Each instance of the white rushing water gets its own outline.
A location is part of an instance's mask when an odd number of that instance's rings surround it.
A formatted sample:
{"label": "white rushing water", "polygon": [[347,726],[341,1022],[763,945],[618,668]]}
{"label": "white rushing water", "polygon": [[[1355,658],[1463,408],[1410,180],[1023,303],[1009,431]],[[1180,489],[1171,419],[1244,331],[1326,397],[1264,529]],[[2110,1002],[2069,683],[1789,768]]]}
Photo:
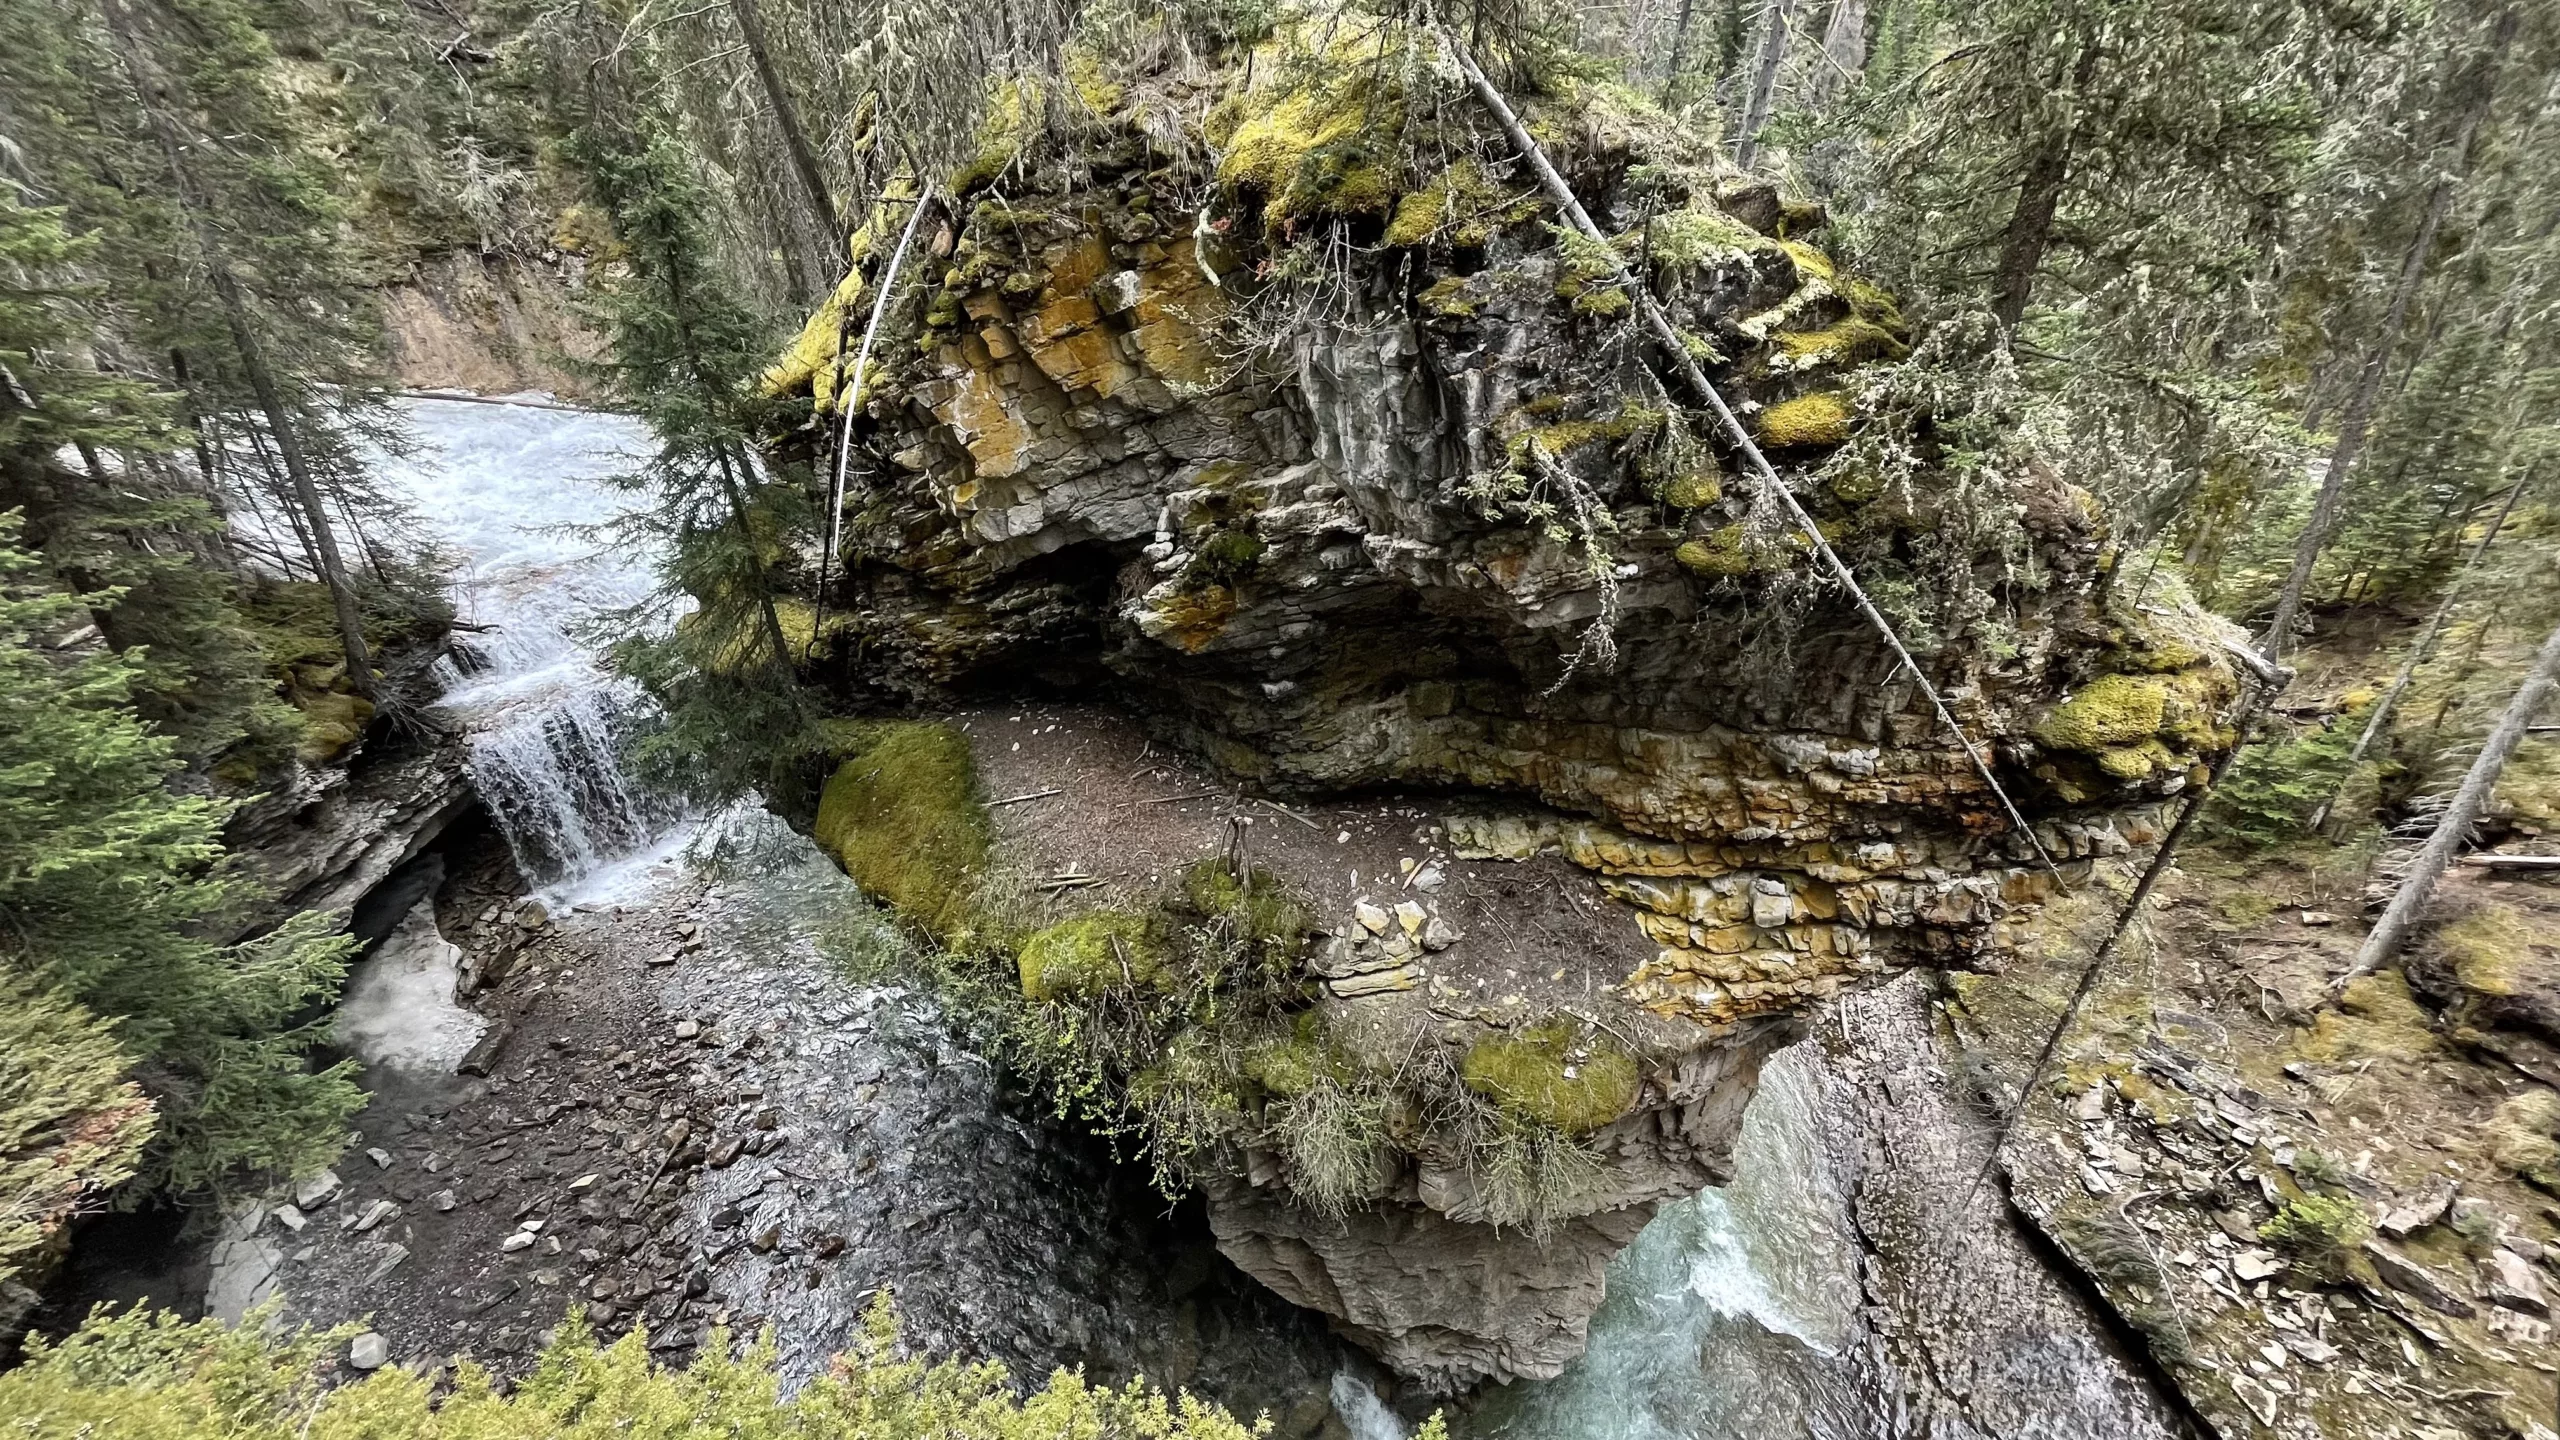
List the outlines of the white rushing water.
{"label": "white rushing water", "polygon": [[396,464],[417,511],[454,553],[453,595],[460,621],[493,628],[466,634],[455,658],[440,662],[448,688],[441,701],[471,731],[471,770],[477,790],[529,880],[551,892],[664,849],[677,812],[630,781],[622,762],[623,748],[648,709],[635,688],[605,671],[577,628],[592,617],[643,601],[654,590],[653,555],[632,546],[614,550],[576,529],[604,520],[625,502],[600,480],[632,466],[650,447],[646,429],[629,417],[571,410],[419,399],[404,404],[419,447]]}
{"label": "white rushing water", "polygon": [[1666,1206],[1609,1269],[1607,1299],[1591,1322],[1588,1350],[1565,1374],[1550,1382],[1518,1382],[1492,1395],[1463,1428],[1478,1440],[1838,1440],[1871,1433],[1859,1388],[1841,1355],[1853,1332],[1859,1285],[1844,1203],[1829,1181],[1815,1120],[1817,1080],[1805,1053],[1788,1050],[1766,1065],[1737,1150],[1735,1183]]}

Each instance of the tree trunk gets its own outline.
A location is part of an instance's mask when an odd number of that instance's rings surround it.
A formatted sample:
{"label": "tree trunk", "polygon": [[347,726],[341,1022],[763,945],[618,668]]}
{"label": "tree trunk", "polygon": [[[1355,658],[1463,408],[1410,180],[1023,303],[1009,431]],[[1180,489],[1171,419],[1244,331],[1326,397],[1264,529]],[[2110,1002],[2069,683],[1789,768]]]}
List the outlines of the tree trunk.
{"label": "tree trunk", "polygon": [[2060,202],[2070,170],[2078,129],[2078,100],[2094,79],[2102,50],[2094,36],[2084,40],[2073,69],[2068,97],[2073,112],[2051,131],[2028,158],[2012,214],[2004,229],[1993,289],[1992,312],[2005,329],[2014,331],[2024,316],[2050,242]]}
{"label": "tree trunk", "polygon": [[2313,571],[2337,523],[2347,481],[2364,445],[2391,357],[2426,272],[2428,256],[2458,186],[2467,175],[2480,131],[2494,98],[2498,71],[2520,25],[2520,7],[2510,4],[2499,16],[2489,48],[2451,88],[2466,101],[2455,130],[2453,166],[2433,181],[2421,223],[2406,252],[2385,318],[2363,361],[2355,388],[2343,414],[2311,516],[2299,538],[2291,567],[2266,634],[2265,650],[2277,656],[2289,652]]}
{"label": "tree trunk", "polygon": [[2385,913],[2368,936],[2350,969],[2331,987],[2334,991],[2386,964],[2402,946],[2457,850],[2463,845],[2510,757],[2527,734],[2531,720],[2560,690],[2560,627],[2549,634],[2499,722],[2492,730],[2455,795]]}
{"label": "tree trunk", "polygon": [[2430,654],[2459,599],[2466,582],[2496,538],[2535,472],[2528,471],[2509,491],[2502,506],[2462,566],[2448,584],[2445,594],[2384,695],[2377,701],[2360,736],[2350,752],[2337,787],[2315,809],[2306,823],[2307,831],[2318,833],[2400,700],[2413,682],[2415,673]]}
{"label": "tree trunk", "polygon": [[1816,103],[1826,102],[1857,79],[1864,66],[1868,36],[1868,0],[1835,0],[1822,39],[1822,53],[1825,62],[1817,71],[1811,89]]}
{"label": "tree trunk", "polygon": [[1671,108],[1679,84],[1686,43],[1693,15],[1695,0],[1681,0],[1669,54],[1668,66],[1658,102],[1666,108]]}
{"label": "tree trunk", "polygon": [[1758,133],[1767,121],[1772,105],[1777,78],[1785,59],[1794,0],[1771,0],[1764,36],[1738,134],[1736,161],[1745,170],[1752,168],[1757,150]]}
{"label": "tree trunk", "polygon": [[117,39],[139,103],[170,168],[176,198],[198,246],[241,365],[284,464],[298,509],[308,526],[315,561],[331,594],[351,688],[368,700],[374,696],[374,679],[359,608],[298,436],[256,331],[240,284],[194,190],[177,134],[158,97],[123,0],[102,0],[105,16]]}
{"label": "tree trunk", "polygon": [[844,259],[845,237],[820,164],[774,62],[756,0],[727,0],[739,28],[752,65],[784,141],[787,158],[802,187],[811,211],[829,237],[829,251],[840,265]]}

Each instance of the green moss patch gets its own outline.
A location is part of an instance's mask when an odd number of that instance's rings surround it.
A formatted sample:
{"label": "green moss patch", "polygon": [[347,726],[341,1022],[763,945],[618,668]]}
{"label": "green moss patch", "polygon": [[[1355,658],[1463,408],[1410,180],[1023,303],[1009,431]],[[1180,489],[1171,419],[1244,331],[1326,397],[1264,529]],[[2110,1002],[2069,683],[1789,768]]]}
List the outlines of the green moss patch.
{"label": "green moss patch", "polygon": [[2045,715],[2031,730],[2037,740],[2050,748],[2084,752],[2097,752],[2146,740],[2159,733],[2166,719],[2167,683],[2154,677],[2113,674],[2098,677]]}
{"label": "green moss patch", "polygon": [[1854,316],[1828,327],[1809,331],[1781,331],[1773,337],[1782,354],[1798,368],[1822,366],[1844,368],[1878,360],[1899,360],[1908,354],[1908,346],[1890,330],[1872,321]]}
{"label": "green moss patch", "polygon": [[1370,64],[1355,39],[1337,43],[1341,62],[1305,66],[1295,84],[1276,83],[1251,89],[1227,102],[1236,118],[1217,171],[1220,182],[1261,197],[1267,228],[1278,233],[1316,217],[1387,216],[1398,200],[1397,155],[1392,138],[1402,129],[1403,94],[1377,78],[1396,73],[1394,67]]}
{"label": "green moss patch", "polygon": [[1557,1020],[1518,1033],[1485,1037],[1470,1048],[1460,1067],[1465,1085],[1509,1110],[1568,1135],[1586,1134],[1625,1115],[1635,1104],[1640,1078],[1634,1056],[1603,1035],[1587,1034],[1571,1021]]}
{"label": "green moss patch", "polygon": [[1037,931],[1023,944],[1017,962],[1022,995],[1036,1002],[1070,998],[1090,998],[1115,988],[1131,988],[1156,983],[1164,973],[1164,953],[1144,915],[1105,909],[1067,920]]}
{"label": "green moss patch", "polygon": [[988,853],[988,825],[977,798],[974,766],[966,737],[953,727],[929,722],[885,722],[861,728],[858,749],[841,763],[824,787],[813,831],[817,843],[837,858],[849,876],[864,890],[935,936],[949,936],[964,926]]}
{"label": "green moss patch", "polygon": [[1826,390],[1771,405],[1759,413],[1757,426],[1761,443],[1774,450],[1836,446],[1848,441],[1853,415],[1846,396]]}

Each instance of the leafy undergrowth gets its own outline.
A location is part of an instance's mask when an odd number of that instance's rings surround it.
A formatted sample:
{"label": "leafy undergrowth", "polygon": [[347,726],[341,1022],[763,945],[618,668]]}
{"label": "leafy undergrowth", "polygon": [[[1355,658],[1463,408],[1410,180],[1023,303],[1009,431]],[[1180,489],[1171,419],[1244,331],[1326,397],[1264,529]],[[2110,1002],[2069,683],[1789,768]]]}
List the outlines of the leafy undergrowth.
{"label": "leafy undergrowth", "polygon": [[[1139,1379],[1117,1389],[1090,1387],[1078,1373],[1060,1369],[1040,1388],[1018,1398],[1003,1366],[900,1359],[896,1312],[885,1294],[874,1300],[855,1346],[794,1396],[784,1396],[769,1339],[732,1356],[722,1335],[686,1370],[653,1362],[640,1329],[605,1347],[573,1313],[527,1380],[503,1395],[480,1368],[464,1361],[448,1392],[399,1367],[384,1367],[344,1385],[330,1383],[358,1327],[269,1338],[254,1321],[235,1328],[141,1311],[92,1320],[58,1347],[33,1347],[26,1366],[0,1378],[0,1411],[11,1434],[35,1439],[132,1437],[137,1440],[344,1440],[395,1436],[410,1440],[485,1440],[723,1436],[733,1440],[798,1437],[802,1440],[1078,1440],[1106,1436],[1145,1440],[1244,1440],[1269,1431],[1185,1394],[1170,1397]],[[1436,1416],[1422,1434],[1441,1435]]]}
{"label": "leafy undergrowth", "polygon": [[1583,1137],[1633,1106],[1639,1062],[1608,1038],[1558,1023],[1516,1038],[1487,1040],[1463,1056],[1424,1046],[1389,1068],[1357,1060],[1330,1030],[1305,962],[1312,918],[1302,897],[1276,875],[1210,854],[1185,867],[1165,892],[1077,907],[992,853],[966,736],[931,721],[869,724],[825,788],[813,831],[858,885],[897,914],[903,929],[848,922],[830,945],[842,963],[879,978],[917,978],[941,995],[986,1047],[1045,1086],[1058,1110],[1142,1151],[1169,1196],[1213,1172],[1233,1173],[1248,1149],[1278,1155],[1294,1194],[1334,1214],[1381,1199],[1400,1175],[1403,1150],[1424,1142],[1464,1159],[1475,1198],[1453,1217],[1537,1228],[1563,1212],[1598,1180],[1599,1160]]}

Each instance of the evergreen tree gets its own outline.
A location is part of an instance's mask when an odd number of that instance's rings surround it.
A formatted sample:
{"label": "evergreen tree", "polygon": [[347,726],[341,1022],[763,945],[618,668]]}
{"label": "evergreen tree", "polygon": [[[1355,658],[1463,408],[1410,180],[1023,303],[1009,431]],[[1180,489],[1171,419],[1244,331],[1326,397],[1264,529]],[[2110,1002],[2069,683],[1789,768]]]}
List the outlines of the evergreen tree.
{"label": "evergreen tree", "polygon": [[106,1020],[162,1115],[145,1170],[148,1180],[184,1193],[221,1188],[251,1172],[303,1172],[336,1155],[360,1098],[349,1065],[312,1073],[303,1056],[318,1035],[302,1018],[336,989],[350,947],[331,916],[302,915],[263,939],[225,947],[204,936],[243,896],[241,884],[224,871],[220,835],[228,803],[173,793],[164,782],[180,764],[172,741],[147,729],[131,707],[141,662],[81,637],[89,607],[112,597],[74,596],[51,584],[41,560],[18,545],[15,515],[0,517],[0,958],[19,982],[54,992]]}

